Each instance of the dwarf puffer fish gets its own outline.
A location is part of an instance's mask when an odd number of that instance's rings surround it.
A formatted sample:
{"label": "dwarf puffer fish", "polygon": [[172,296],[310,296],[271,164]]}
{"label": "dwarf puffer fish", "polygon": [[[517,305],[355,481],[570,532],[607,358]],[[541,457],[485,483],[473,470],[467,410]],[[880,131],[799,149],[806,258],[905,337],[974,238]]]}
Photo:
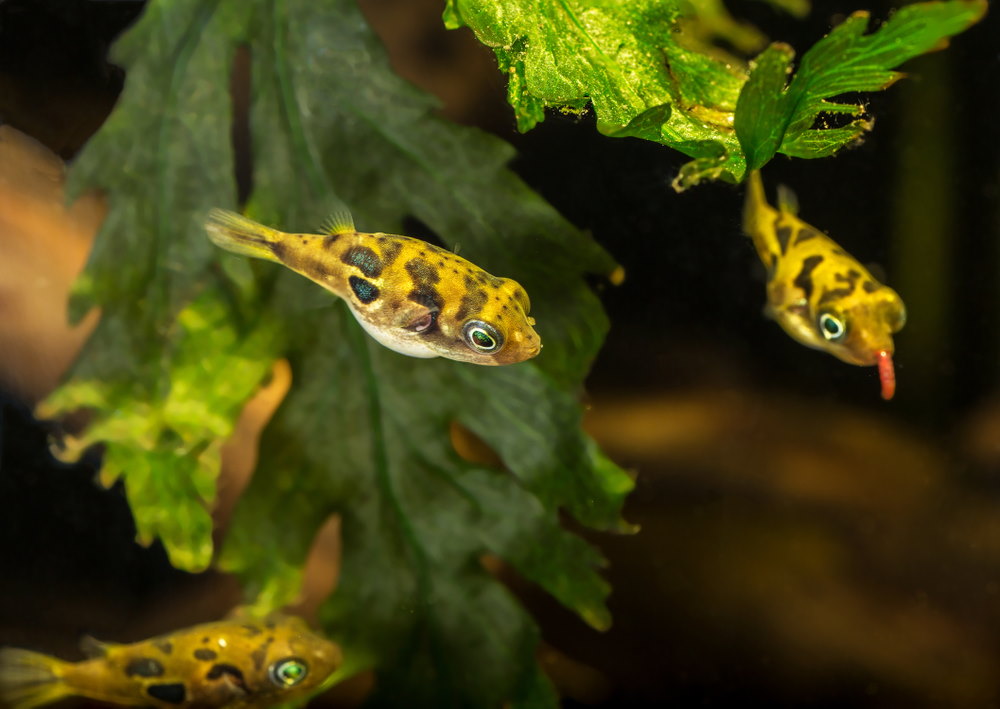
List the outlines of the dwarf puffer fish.
{"label": "dwarf puffer fish", "polygon": [[203,624],[133,644],[105,644],[86,637],[81,647],[90,659],[68,662],[33,651],[13,648],[0,649],[0,702],[14,709],[30,709],[73,695],[121,705],[168,709],[261,708],[305,698],[343,663],[340,648],[310,631],[302,619],[288,615],[261,622],[225,621]]}
{"label": "dwarf puffer fish", "polygon": [[281,263],[346,300],[355,318],[376,341],[401,354],[421,358],[440,357],[483,365],[500,365],[518,363],[538,355],[542,342],[533,328],[535,320],[528,316],[530,301],[524,289],[512,279],[495,277],[455,254],[418,239],[392,234],[358,232],[349,216],[340,216],[331,221],[326,234],[286,233],[265,226],[233,212],[213,208],[205,225],[210,239],[224,250]]}
{"label": "dwarf puffer fish", "polygon": [[863,366],[878,366],[883,398],[889,400],[895,393],[895,377],[892,356],[894,352],[893,334],[905,326],[906,314],[904,304],[895,291],[879,282],[856,260],[820,231],[797,217],[794,195],[779,189],[779,206],[776,210],[767,203],[759,171],[753,171],[749,178],[744,209],[744,226],[768,272],[767,309],[789,335],[804,345],[825,351],[848,363]]}

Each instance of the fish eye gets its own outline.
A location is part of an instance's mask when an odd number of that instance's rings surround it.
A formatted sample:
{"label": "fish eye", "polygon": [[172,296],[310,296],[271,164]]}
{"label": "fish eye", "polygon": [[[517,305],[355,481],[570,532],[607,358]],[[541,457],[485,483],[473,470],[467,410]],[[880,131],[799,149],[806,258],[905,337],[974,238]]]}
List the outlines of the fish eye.
{"label": "fish eye", "polygon": [[493,353],[500,349],[503,343],[503,338],[494,327],[482,321],[476,320],[471,320],[464,325],[463,334],[466,344],[472,349],[478,352],[485,353]]}
{"label": "fish eye", "polygon": [[833,315],[826,313],[822,313],[819,318],[819,329],[824,338],[829,341],[837,341],[843,338],[846,333],[846,326],[844,322]]}
{"label": "fish eye", "polygon": [[308,666],[304,660],[294,657],[280,660],[274,663],[269,667],[268,676],[272,683],[281,688],[290,688],[298,684],[305,679],[308,674]]}

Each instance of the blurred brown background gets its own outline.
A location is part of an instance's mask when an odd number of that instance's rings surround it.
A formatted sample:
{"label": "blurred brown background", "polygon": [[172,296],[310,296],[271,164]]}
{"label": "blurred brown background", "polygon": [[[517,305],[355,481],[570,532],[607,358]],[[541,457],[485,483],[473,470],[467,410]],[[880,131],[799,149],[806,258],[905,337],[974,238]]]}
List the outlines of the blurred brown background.
{"label": "blurred brown background", "polygon": [[[764,171],[769,182],[785,181],[798,192],[804,218],[832,234],[860,259],[880,264],[909,305],[910,321],[897,340],[898,395],[891,404],[880,401],[875,370],[854,368],[799,346],[761,315],[764,277],[739,229],[740,189],[718,183],[675,195],[668,184],[686,158],[654,144],[598,136],[592,116],[575,119],[554,115],[527,135],[517,135],[494,59],[467,31],[446,32],[440,24],[441,0],[364,0],[361,4],[402,75],[441,98],[445,117],[496,133],[519,148],[514,169],[574,223],[591,231],[627,269],[625,285],[603,291],[613,328],[588,385],[588,428],[612,456],[639,476],[625,516],[643,527],[636,537],[587,534],[611,559],[613,629],[596,634],[538,590],[499,569],[540,620],[546,642],[540,657],[570,705],[635,706],[983,707],[1000,704],[1000,516],[1000,247],[1000,24],[994,15],[955,40],[947,51],[910,63],[908,81],[865,99],[878,121],[866,143],[833,159],[809,162],[778,159]],[[80,634],[126,641],[220,616],[239,599],[235,582],[218,574],[188,575],[170,569],[160,548],[139,549],[121,489],[101,490],[93,481],[96,454],[79,466],[63,467],[48,457],[45,426],[30,419],[30,405],[54,386],[96,318],[70,329],[62,316],[67,287],[81,267],[105,206],[93,195],[68,208],[61,203],[62,159],[71,160],[111,109],[126,77],[106,60],[109,43],[141,12],[142,2],[0,1],[0,122],[38,140],[37,144],[6,128],[0,134],[0,642],[74,656]],[[802,53],[856,4],[826,2],[802,22],[780,15],[762,3],[730,6]],[[252,464],[253,436],[281,396],[281,375],[248,413],[238,440],[229,449],[217,518],[222,526]],[[308,613],[335,581],[337,537],[333,524],[319,540],[304,610]],[[323,701],[348,706],[364,694],[364,678]],[[870,8],[877,18],[889,13],[885,3]]]}

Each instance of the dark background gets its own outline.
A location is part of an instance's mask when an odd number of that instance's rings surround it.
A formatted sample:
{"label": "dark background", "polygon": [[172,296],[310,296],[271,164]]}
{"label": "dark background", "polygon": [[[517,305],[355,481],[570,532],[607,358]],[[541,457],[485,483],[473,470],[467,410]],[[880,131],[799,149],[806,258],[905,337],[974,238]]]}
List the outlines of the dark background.
{"label": "dark background", "polygon": [[[988,521],[999,518],[1000,404],[998,397],[1000,234],[1000,26],[994,13],[939,53],[907,64],[911,78],[882,93],[863,97],[877,123],[865,142],[830,159],[798,162],[779,156],[763,172],[770,187],[782,181],[798,192],[803,217],[831,234],[862,261],[879,264],[910,307],[911,321],[897,339],[898,395],[892,403],[880,401],[875,370],[852,367],[798,345],[762,316],[764,274],[740,228],[741,188],[718,183],[675,194],[668,185],[687,158],[660,145],[598,135],[592,115],[573,119],[553,113],[531,133],[518,135],[492,56],[465,31],[447,33],[440,24],[440,3],[429,0],[368,0],[361,5],[388,46],[398,72],[443,97],[447,117],[492,131],[519,149],[513,168],[571,221],[591,232],[627,270],[625,285],[601,291],[613,326],[588,384],[597,416],[592,431],[616,459],[639,470],[639,485],[625,515],[645,528],[634,538],[591,537],[610,556],[616,628],[601,637],[531,588],[511,581],[540,619],[548,645],[561,653],[553,672],[571,702],[629,705],[724,706],[995,706],[1000,694],[1000,663],[993,691],[976,690],[928,684],[922,662],[950,654],[951,634],[965,632],[982,657],[999,660],[995,595],[1000,556]],[[86,631],[111,639],[130,639],[221,615],[234,599],[234,583],[213,574],[192,577],[170,569],[160,548],[140,549],[121,489],[101,490],[94,482],[98,452],[80,466],[61,466],[48,455],[46,431],[14,397],[0,394],[0,642],[73,656],[76,639]],[[142,2],[0,1],[0,120],[33,136],[70,162],[111,109],[127,77],[106,55],[112,42],[141,13]],[[796,556],[783,545],[816,533],[814,523],[851,562],[826,576],[875,609],[928,607],[950,623],[914,662],[897,664],[862,652],[832,631],[811,636],[811,621],[782,615],[781,604],[813,593],[808,584],[788,597],[791,582],[764,583],[766,612],[740,594],[756,582],[736,573],[736,558],[765,573],[807,568],[816,555]],[[787,447],[804,450],[800,473],[814,460],[849,460],[822,475],[867,481],[891,472],[877,491],[815,506],[780,482],[744,482],[728,473],[719,445],[749,469],[768,467]],[[673,453],[632,447],[600,413],[602,401],[613,411],[670,412],[678,440],[699,411],[711,419],[709,451]],[[761,3],[731,4],[734,10],[802,53],[856,4],[824,2],[804,21],[782,16]],[[907,447],[939,463],[940,482],[902,512],[889,502]],[[833,624],[863,635],[865,615],[833,594],[826,604]],[[911,233],[912,215],[940,216],[947,228],[922,236]],[[973,506],[983,526],[958,532],[968,507]],[[751,421],[728,422],[726,410],[755,411]],[[785,620],[805,637],[787,639],[780,631]],[[906,647],[912,627],[903,622],[899,642]],[[662,425],[646,416],[632,431]],[[867,447],[866,430],[885,437]],[[871,617],[896,623],[887,609]],[[868,8],[884,19],[888,4]],[[798,649],[816,645],[812,660]],[[922,249],[923,237],[942,249]]]}

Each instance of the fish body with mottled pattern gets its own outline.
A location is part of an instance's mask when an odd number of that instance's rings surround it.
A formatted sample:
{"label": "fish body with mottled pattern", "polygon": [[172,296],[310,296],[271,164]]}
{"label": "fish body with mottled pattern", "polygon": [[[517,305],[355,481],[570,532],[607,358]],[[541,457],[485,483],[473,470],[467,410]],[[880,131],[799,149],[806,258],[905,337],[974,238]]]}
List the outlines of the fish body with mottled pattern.
{"label": "fish body with mottled pattern", "polygon": [[892,361],[894,346],[892,335],[903,327],[906,317],[904,303],[895,291],[879,282],[855,259],[830,238],[798,217],[792,193],[779,191],[779,205],[776,209],[767,203],[759,172],[753,171],[749,177],[744,210],[744,230],[752,239],[758,254],[767,269],[767,310],[789,335],[804,345],[825,351],[850,364],[879,367],[883,398],[891,399],[896,385]]}
{"label": "fish body with mottled pattern", "polygon": [[541,340],[533,328],[534,319],[528,316],[530,301],[524,289],[512,279],[495,277],[456,254],[415,238],[400,235],[358,232],[349,216],[341,216],[330,224],[327,234],[284,233],[232,212],[213,208],[205,225],[209,238],[217,245],[232,252],[281,263],[344,299],[360,324],[377,341],[396,352],[413,357],[440,357],[483,365],[501,365],[521,362],[539,354]]}
{"label": "fish body with mottled pattern", "polygon": [[36,652],[14,648],[0,649],[0,702],[14,709],[30,709],[74,695],[115,704],[166,709],[214,709],[219,708],[256,709],[304,698],[317,688],[343,662],[339,647],[310,631],[300,617],[284,616],[261,622],[223,621],[199,625],[133,644],[108,644],[85,638],[83,649],[90,659],[72,663]]}

